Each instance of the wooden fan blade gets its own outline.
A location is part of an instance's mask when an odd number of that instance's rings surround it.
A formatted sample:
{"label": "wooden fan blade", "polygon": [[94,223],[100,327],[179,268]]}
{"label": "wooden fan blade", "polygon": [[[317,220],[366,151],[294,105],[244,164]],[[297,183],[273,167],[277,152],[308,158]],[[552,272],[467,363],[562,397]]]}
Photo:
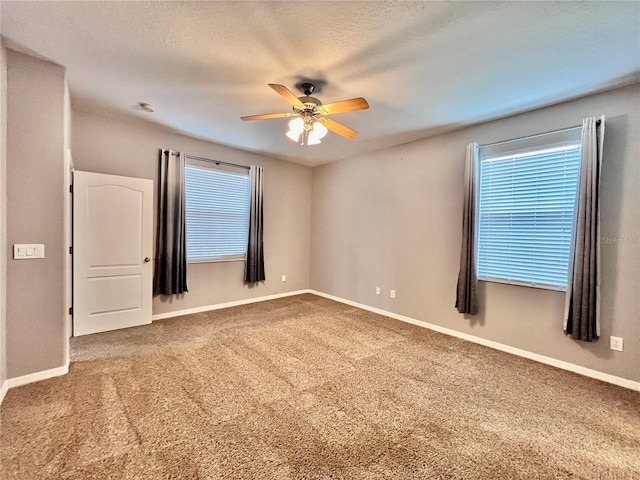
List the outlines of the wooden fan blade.
{"label": "wooden fan blade", "polygon": [[317,109],[318,112],[327,115],[340,113],[352,111],[357,110],[368,109],[369,105],[367,101],[361,97],[351,99],[328,104],[321,105]]}
{"label": "wooden fan blade", "polygon": [[354,139],[359,133],[333,120],[328,118],[323,117],[318,120],[327,128],[327,129],[331,131],[348,139]]}
{"label": "wooden fan blade", "polygon": [[278,84],[267,84],[290,103],[295,106],[304,107],[304,104],[286,87],[282,85]]}
{"label": "wooden fan blade", "polygon": [[279,113],[265,114],[246,116],[240,117],[242,121],[259,120],[288,117],[295,115],[292,113],[287,113]]}

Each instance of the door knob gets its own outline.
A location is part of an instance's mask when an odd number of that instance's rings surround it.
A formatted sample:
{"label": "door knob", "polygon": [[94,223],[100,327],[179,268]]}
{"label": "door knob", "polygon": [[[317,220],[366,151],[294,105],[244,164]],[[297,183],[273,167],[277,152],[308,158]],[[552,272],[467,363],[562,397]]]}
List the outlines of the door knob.
{"label": "door knob", "polygon": [[144,262],[146,263],[150,262],[150,258],[149,257],[145,257]]}

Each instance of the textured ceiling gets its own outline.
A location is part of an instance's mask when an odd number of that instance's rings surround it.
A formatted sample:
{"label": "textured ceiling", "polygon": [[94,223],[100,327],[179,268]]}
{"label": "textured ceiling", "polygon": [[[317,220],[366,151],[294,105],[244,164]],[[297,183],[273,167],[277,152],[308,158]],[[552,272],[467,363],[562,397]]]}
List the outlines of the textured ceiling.
{"label": "textured ceiling", "polygon": [[[0,6],[2,35],[12,44],[66,67],[74,109],[153,122],[189,135],[311,166],[333,161],[422,138],[438,132],[544,106],[600,90],[640,80],[640,2],[224,2],[2,2]],[[280,82],[293,90],[302,79],[319,80],[323,88],[315,94],[324,104],[363,95],[371,109],[331,117],[361,133],[351,141],[330,133],[319,146],[290,145],[285,135],[287,119],[241,122],[241,115],[289,111],[289,105],[266,85]],[[150,115],[134,107],[140,100],[155,105],[156,112]]]}

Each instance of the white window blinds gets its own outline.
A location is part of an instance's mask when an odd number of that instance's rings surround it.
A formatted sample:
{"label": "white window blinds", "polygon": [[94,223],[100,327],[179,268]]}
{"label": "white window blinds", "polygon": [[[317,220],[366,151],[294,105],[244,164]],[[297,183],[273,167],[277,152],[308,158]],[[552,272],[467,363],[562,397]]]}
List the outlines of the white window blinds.
{"label": "white window blinds", "polygon": [[188,160],[185,170],[187,245],[187,259],[191,262],[243,259],[246,253],[248,238],[249,208],[249,178],[247,173],[237,173],[216,168],[214,163],[210,166]]}
{"label": "white window blinds", "polygon": [[495,149],[480,149],[478,237],[478,278],[482,279],[550,288],[566,289],[568,260],[580,158],[579,130],[570,134],[568,140],[551,144],[543,137],[538,139],[539,145],[512,150],[518,145],[511,145],[512,151],[506,154]]}

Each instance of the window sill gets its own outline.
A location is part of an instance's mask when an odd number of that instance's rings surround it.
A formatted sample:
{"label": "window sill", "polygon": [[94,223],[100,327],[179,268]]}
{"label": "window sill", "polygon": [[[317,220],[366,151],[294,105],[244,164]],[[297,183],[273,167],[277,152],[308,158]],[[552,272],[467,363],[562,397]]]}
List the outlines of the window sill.
{"label": "window sill", "polygon": [[559,286],[540,284],[510,280],[496,278],[492,278],[482,277],[477,280],[490,283],[498,283],[531,288],[563,292],[566,292],[566,286]]}

